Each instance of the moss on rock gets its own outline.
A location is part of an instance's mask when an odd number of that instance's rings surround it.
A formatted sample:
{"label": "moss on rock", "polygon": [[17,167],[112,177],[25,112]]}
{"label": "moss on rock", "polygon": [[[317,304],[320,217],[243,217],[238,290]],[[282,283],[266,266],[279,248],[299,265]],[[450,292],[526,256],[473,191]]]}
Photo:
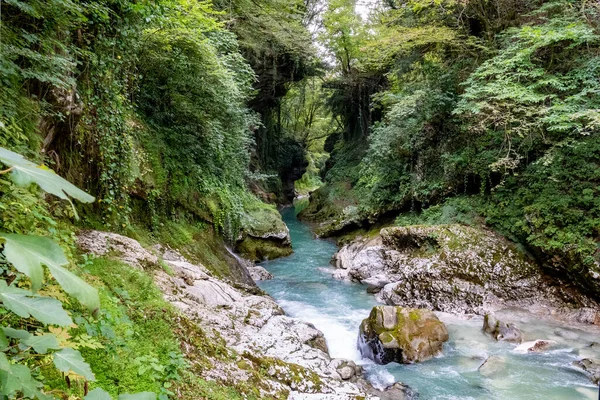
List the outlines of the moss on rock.
{"label": "moss on rock", "polygon": [[364,355],[381,364],[386,364],[390,362],[409,363],[425,361],[441,353],[443,345],[449,338],[447,329],[434,313],[425,309],[414,309],[390,306],[376,306],[372,310],[368,318],[363,321],[360,327],[361,350]]}
{"label": "moss on rock", "polygon": [[275,207],[267,204],[259,203],[261,204],[253,204],[247,211],[242,220],[242,230],[236,242],[235,250],[244,257],[255,262],[287,256],[292,253],[291,243],[288,230],[280,215]]}

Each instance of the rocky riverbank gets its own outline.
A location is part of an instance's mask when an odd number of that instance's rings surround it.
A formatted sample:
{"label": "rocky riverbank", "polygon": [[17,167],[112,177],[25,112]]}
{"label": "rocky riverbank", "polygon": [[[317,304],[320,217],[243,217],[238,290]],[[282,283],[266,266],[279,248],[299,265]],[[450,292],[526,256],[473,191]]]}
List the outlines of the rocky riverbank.
{"label": "rocky riverbank", "polygon": [[[206,335],[208,340],[222,343],[236,355],[229,361],[212,358],[212,367],[204,372],[204,378],[224,382],[235,380],[247,381],[256,386],[264,398],[326,400],[376,399],[397,399],[410,398],[410,391],[401,385],[395,385],[383,391],[376,390],[364,379],[361,369],[352,360],[333,359],[329,356],[327,346],[322,333],[310,324],[287,316],[271,297],[263,294],[253,285],[239,284],[216,278],[203,265],[191,263],[176,251],[158,245],[149,250],[144,248],[137,241],[116,234],[94,231],[85,231],[78,236],[78,244],[83,251],[98,255],[115,257],[136,268],[141,269],[152,275],[155,283],[163,293],[166,300],[179,310],[183,316],[196,324]],[[197,349],[189,346],[186,351],[191,361]],[[261,371],[258,382],[255,371]],[[246,269],[248,265],[240,265],[240,269]]]}
{"label": "rocky riverbank", "polygon": [[462,225],[438,225],[383,228],[378,234],[367,237],[360,237],[345,245],[334,255],[333,264],[337,269],[333,274],[337,279],[351,280],[365,284],[367,290],[375,294],[381,303],[461,314],[483,314],[509,307],[523,308],[541,314],[569,320],[600,325],[600,309],[595,301],[584,296],[565,282],[546,274],[536,263],[509,241],[490,231]]}

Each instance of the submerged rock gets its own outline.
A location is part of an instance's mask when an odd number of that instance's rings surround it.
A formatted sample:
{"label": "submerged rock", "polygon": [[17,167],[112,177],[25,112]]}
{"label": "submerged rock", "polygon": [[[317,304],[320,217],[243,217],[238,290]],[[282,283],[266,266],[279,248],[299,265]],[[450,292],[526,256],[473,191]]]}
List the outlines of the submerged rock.
{"label": "submerged rock", "polygon": [[557,344],[557,342],[550,340],[538,340],[533,341],[525,342],[515,348],[513,351],[517,353],[540,353],[546,351]]}
{"label": "submerged rock", "polygon": [[449,338],[446,327],[433,312],[423,309],[412,309],[388,306],[376,306],[372,310],[368,318],[361,323],[359,335],[359,348],[363,356],[367,357],[380,364],[387,364],[391,362],[406,363],[413,363],[427,360],[441,353],[444,344]]}
{"label": "submerged rock", "polygon": [[489,356],[477,370],[484,376],[489,378],[494,377],[502,376],[508,371],[506,358],[499,356]]}
{"label": "submerged rock", "polygon": [[491,314],[486,314],[484,318],[483,327],[484,332],[492,336],[495,340],[500,341],[504,341],[516,343],[521,343],[523,340],[523,334],[514,324],[510,323],[506,323],[497,319]]}
{"label": "submerged rock", "polygon": [[574,362],[573,365],[583,370],[590,379],[592,383],[596,384],[596,385],[600,384],[600,361],[586,358],[579,361]]}
{"label": "submerged rock", "polygon": [[378,235],[358,238],[342,247],[334,257],[333,263],[340,273],[335,273],[335,277],[365,284],[369,292],[377,293],[377,299],[386,304],[428,309],[453,313],[469,313],[482,314],[507,307],[519,307],[555,315],[566,315],[575,320],[588,323],[600,323],[600,310],[595,302],[576,293],[566,292],[565,286],[544,274],[540,267],[506,239],[490,231],[462,225],[449,225],[392,227],[382,229]]}

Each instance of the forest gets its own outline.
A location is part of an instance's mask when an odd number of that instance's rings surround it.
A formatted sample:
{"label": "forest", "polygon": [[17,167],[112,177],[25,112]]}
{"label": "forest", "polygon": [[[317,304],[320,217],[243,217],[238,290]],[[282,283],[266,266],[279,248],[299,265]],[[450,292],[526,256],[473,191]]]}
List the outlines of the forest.
{"label": "forest", "polygon": [[[299,362],[233,346],[207,314],[190,316],[177,289],[164,289],[168,279],[187,285],[184,263],[203,266],[192,281],[223,282],[248,298],[272,294],[255,280],[256,263],[290,255],[296,248],[279,211],[288,206],[321,238],[331,238],[340,246],[384,228],[464,226],[501,236],[538,266],[575,308],[600,301],[600,2],[583,0],[0,0],[0,394],[7,399],[311,399],[293,393],[337,393],[325,376]],[[233,324],[252,324],[262,306],[252,305]],[[385,399],[367,391],[334,399]],[[118,254],[121,245],[141,260],[132,264]],[[289,311],[274,304],[272,315]],[[119,245],[105,244],[119,236]],[[311,348],[322,339],[310,338]]]}

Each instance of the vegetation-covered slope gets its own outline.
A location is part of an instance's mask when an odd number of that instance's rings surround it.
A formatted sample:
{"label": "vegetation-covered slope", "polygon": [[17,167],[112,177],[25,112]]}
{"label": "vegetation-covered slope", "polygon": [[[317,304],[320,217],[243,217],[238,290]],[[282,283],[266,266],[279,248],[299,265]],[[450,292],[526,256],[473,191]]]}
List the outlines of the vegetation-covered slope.
{"label": "vegetation-covered slope", "polygon": [[[328,101],[333,115],[345,121],[338,135],[331,136],[332,157],[324,174],[326,186],[312,195],[313,203],[301,214],[308,219],[335,222],[321,228],[326,235],[403,212],[424,212],[431,223],[450,222],[468,214],[471,222],[480,215],[486,223],[527,246],[551,272],[564,275],[595,296],[600,295],[599,269],[598,192],[599,77],[600,55],[600,10],[596,3],[573,1],[462,2],[448,1],[424,2],[418,1],[389,1],[379,6],[366,23],[346,18],[330,6],[325,43],[338,61],[336,72],[324,85],[335,88]],[[399,223],[424,221],[416,216],[402,217]],[[353,1],[340,1],[337,8],[353,8]],[[469,196],[463,200],[451,200],[458,196]]]}

